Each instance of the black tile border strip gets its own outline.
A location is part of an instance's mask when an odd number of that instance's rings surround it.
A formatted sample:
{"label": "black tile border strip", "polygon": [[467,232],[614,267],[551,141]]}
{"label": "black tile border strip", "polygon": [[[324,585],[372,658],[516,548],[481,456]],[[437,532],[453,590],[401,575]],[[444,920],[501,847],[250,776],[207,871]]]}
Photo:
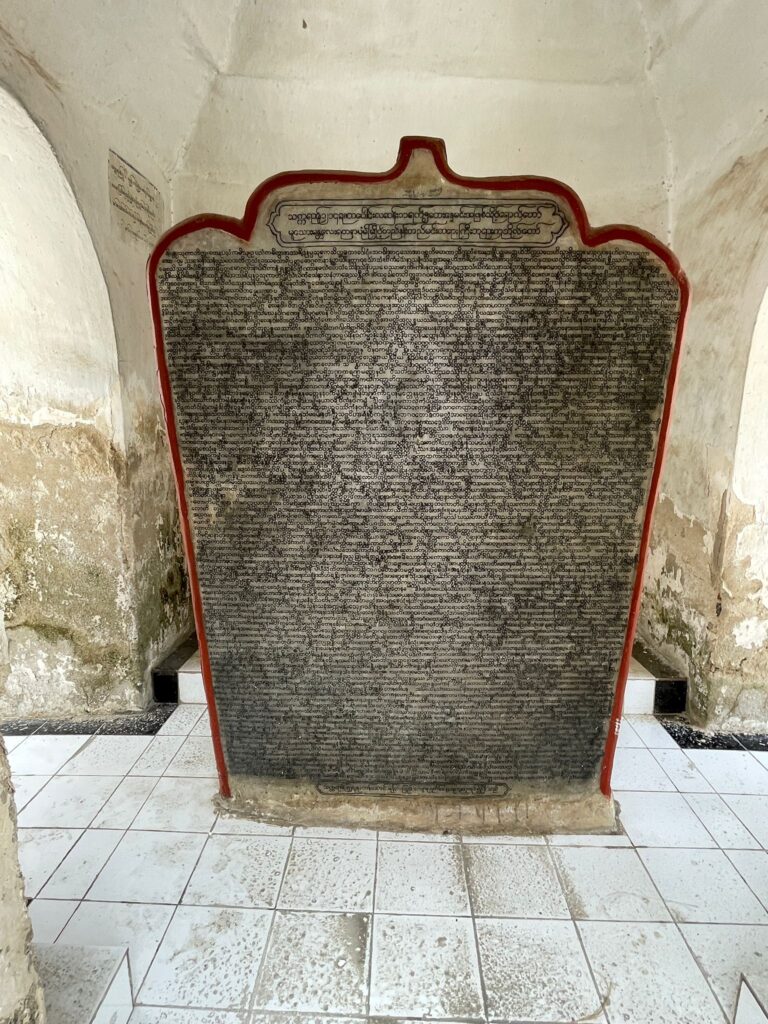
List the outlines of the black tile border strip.
{"label": "black tile border strip", "polygon": [[25,735],[60,735],[73,734],[96,735],[155,735],[176,709],[177,705],[168,703],[157,705],[148,711],[104,717],[94,717],[86,719],[16,719],[0,720],[0,734],[12,736]]}
{"label": "black tile border strip", "polygon": [[768,735],[758,734],[747,734],[735,733],[734,736],[745,749],[751,751],[768,751]]}
{"label": "black tile border strip", "polygon": [[709,732],[696,728],[681,720],[668,720],[661,718],[661,723],[667,732],[682,749],[734,750],[739,751],[768,750],[768,735],[756,734],[757,735]]}
{"label": "black tile border strip", "polygon": [[31,735],[37,732],[40,726],[42,720],[38,719],[8,719],[6,720],[0,720],[0,734],[9,735]]}

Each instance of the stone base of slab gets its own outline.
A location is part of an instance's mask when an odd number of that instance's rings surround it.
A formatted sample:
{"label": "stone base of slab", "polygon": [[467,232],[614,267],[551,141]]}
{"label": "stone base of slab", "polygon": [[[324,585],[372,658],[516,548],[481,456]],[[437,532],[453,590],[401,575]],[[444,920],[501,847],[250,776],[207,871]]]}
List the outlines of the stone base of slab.
{"label": "stone base of slab", "polygon": [[614,801],[600,793],[596,781],[588,785],[541,789],[518,787],[502,796],[362,795],[320,793],[314,783],[302,780],[284,780],[246,776],[230,776],[232,799],[219,799],[220,809],[227,813],[275,824],[430,832],[459,832],[470,835],[524,835],[577,832],[611,833],[617,830]]}

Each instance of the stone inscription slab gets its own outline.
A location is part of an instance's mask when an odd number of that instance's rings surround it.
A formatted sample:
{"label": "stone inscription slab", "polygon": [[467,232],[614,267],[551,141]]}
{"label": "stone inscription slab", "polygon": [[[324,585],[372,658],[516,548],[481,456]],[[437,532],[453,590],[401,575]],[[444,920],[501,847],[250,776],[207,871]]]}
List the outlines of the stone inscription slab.
{"label": "stone inscription slab", "polygon": [[133,239],[152,245],[157,241],[163,229],[163,205],[161,193],[150,181],[111,149],[108,155],[108,184],[112,221],[122,234]]}
{"label": "stone inscription slab", "polygon": [[450,244],[494,246],[520,245],[538,246],[551,245],[565,230],[567,222],[557,204],[547,200],[479,203],[456,200],[406,200],[397,200],[320,203],[313,201],[278,203],[269,220],[269,227],[280,245],[411,245]]}
{"label": "stone inscription slab", "polygon": [[428,152],[417,152],[399,183],[294,185],[268,196],[248,243],[209,228],[184,237],[167,249],[157,270],[164,342],[193,533],[214,685],[228,770],[235,775],[312,779],[323,792],[502,794],[520,786],[597,781],[621,652],[679,305],[678,285],[657,255],[626,241],[589,249],[582,244],[565,201],[534,193],[486,194],[443,181]]}

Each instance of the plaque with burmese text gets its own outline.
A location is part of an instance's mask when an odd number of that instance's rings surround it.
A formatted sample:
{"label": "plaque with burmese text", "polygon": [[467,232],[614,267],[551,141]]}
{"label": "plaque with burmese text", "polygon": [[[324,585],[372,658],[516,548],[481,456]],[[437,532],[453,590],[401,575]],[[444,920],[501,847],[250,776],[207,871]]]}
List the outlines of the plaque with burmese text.
{"label": "plaque with burmese text", "polygon": [[550,179],[463,179],[449,170],[441,142],[408,138],[393,171],[378,175],[323,172],[279,175],[254,192],[242,221],[206,215],[167,234],[150,263],[158,355],[206,666],[227,775],[310,781],[321,794],[502,796],[519,787],[597,786],[628,627],[681,316],[681,272],[664,246],[633,228],[591,230],[573,192]]}

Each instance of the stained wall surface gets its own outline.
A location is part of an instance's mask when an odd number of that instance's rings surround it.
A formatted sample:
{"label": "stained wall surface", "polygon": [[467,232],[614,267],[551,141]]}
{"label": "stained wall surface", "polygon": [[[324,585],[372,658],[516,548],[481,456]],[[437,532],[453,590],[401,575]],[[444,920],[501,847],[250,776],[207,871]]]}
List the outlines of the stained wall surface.
{"label": "stained wall surface", "polygon": [[[765,672],[756,638],[764,627],[764,530],[732,479],[738,432],[753,429],[739,412],[752,330],[766,282],[760,228],[765,171],[764,69],[759,41],[766,33],[763,0],[685,0],[671,5],[658,0],[531,3],[482,0],[466,10],[436,2],[325,0],[308,9],[296,0],[258,6],[244,0],[177,0],[149,7],[140,0],[110,6],[91,0],[56,6],[44,0],[4,0],[0,48],[0,79],[25,107],[53,147],[91,235],[109,297],[122,396],[111,426],[124,451],[124,532],[135,596],[140,701],[146,697],[146,666],[190,626],[173,497],[157,393],[143,274],[148,248],[113,229],[105,168],[111,148],[149,178],[162,197],[165,224],[205,209],[239,215],[254,184],[278,170],[311,166],[381,169],[391,164],[396,140],[406,132],[443,136],[458,170],[473,175],[541,172],[567,181],[583,196],[592,222],[628,221],[655,232],[678,252],[695,285],[687,351],[648,577],[642,627],[643,635],[692,674],[695,710],[703,717],[749,719],[762,714]],[[38,634],[28,639],[47,664],[51,649]]]}
{"label": "stained wall surface", "polygon": [[[180,0],[152,6],[138,0],[107,6],[95,0],[76,0],[75,5],[52,5],[45,0],[4,0],[0,50],[0,79],[25,107],[51,144],[82,213],[106,286],[113,333],[104,336],[103,360],[112,361],[98,384],[83,375],[81,394],[66,407],[75,420],[90,424],[108,392],[109,421],[83,444],[90,483],[59,494],[61,510],[81,494],[91,512],[72,515],[79,537],[95,536],[106,576],[90,590],[82,612],[97,624],[98,671],[91,671],[93,651],[54,631],[78,613],[62,586],[18,587],[27,562],[37,559],[42,546],[28,533],[13,544],[13,594],[2,601],[26,669],[14,673],[7,704],[34,711],[47,685],[51,709],[139,704],[147,698],[147,668],[191,624],[156,380],[143,272],[149,248],[115,229],[109,204],[106,162],[113,149],[149,179],[162,197],[165,224],[205,209],[239,215],[254,184],[278,170],[311,166],[381,169],[392,163],[398,139],[408,132],[445,136],[458,170],[471,174],[545,173],[568,180],[585,198],[592,221],[629,220],[662,234],[666,233],[667,149],[657,105],[643,68],[647,41],[640,11],[633,6],[590,0],[577,11],[565,0],[549,6],[481,0],[468,16],[433,0],[418,5],[399,0],[367,4],[341,0],[305,7],[296,1],[255,5],[243,0]],[[75,550],[53,563],[69,580],[83,554]],[[21,605],[46,604],[46,637]],[[59,522],[40,506],[39,530],[58,531]],[[24,415],[12,396],[8,416]],[[129,668],[124,643],[130,633],[132,643]],[[90,679],[91,696],[86,699],[81,679]],[[73,369],[89,359],[84,355],[68,362]],[[64,345],[55,367],[69,360]],[[119,525],[121,543],[109,542]],[[30,463],[18,472],[41,471]]]}
{"label": "stained wall surface", "polygon": [[675,5],[643,0],[650,27],[649,73],[673,150],[670,241],[691,281],[693,299],[688,323],[680,381],[647,572],[640,633],[648,643],[690,676],[690,711],[698,720],[730,728],[764,729],[768,719],[768,529],[765,516],[761,453],[768,448],[765,417],[758,409],[757,393],[764,378],[764,328],[756,330],[759,309],[768,284],[765,195],[768,188],[768,127],[765,116],[765,61],[761,42],[768,32],[768,8],[757,0],[740,0],[712,4],[697,0]]}
{"label": "stained wall surface", "polygon": [[132,701],[135,636],[128,551],[122,541],[127,519],[121,477],[124,457],[120,383],[111,314],[103,277],[88,231],[51,148],[20,105],[5,92],[0,92],[0,130],[9,154],[0,164],[0,443],[3,470],[0,485],[0,715],[53,714]]}
{"label": "stained wall surface", "polygon": [[[150,245],[116,229],[109,203],[107,165],[111,147],[140,166],[161,186],[168,212],[167,183],[140,139],[134,138],[135,118],[125,107],[95,103],[84,82],[77,88],[64,67],[82,46],[94,49],[94,36],[80,38],[77,19],[58,22],[49,7],[6,6],[0,38],[0,78],[20,102],[3,93],[2,229],[4,294],[0,410],[4,472],[0,493],[0,704],[0,715],[78,714],[144,706],[150,697],[150,666],[191,629],[191,620],[175,502],[153,363],[144,271]],[[50,74],[34,54],[43,50],[51,54]],[[110,91],[116,82],[107,75],[103,82]]]}

